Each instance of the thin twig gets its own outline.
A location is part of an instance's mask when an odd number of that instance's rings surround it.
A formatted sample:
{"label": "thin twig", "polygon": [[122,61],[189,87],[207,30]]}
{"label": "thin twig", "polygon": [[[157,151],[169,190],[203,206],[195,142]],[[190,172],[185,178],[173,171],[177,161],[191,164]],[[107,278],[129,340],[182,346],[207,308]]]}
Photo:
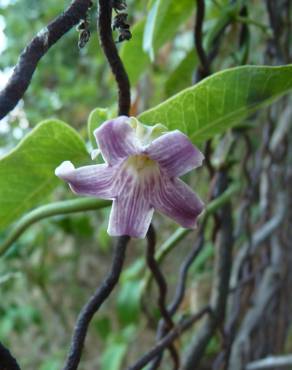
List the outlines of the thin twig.
{"label": "thin twig", "polygon": [[[182,264],[180,268],[179,279],[173,301],[168,305],[168,311],[171,316],[175,314],[181,303],[184,297],[188,272],[190,267],[203,248],[204,244],[204,232],[208,217],[214,213],[224,205],[224,204],[229,202],[232,195],[241,188],[237,184],[233,184],[220,195],[208,204],[203,217],[202,217],[198,232],[198,239]],[[157,262],[161,263],[170,246],[172,249],[172,243],[176,240],[180,240],[181,235],[185,235],[186,232],[191,230],[179,229],[180,233],[174,233],[175,237],[170,237],[170,242],[163,245],[156,255]],[[158,328],[157,335],[158,341],[167,334],[164,321],[160,320]],[[163,356],[163,350],[156,358],[154,363],[156,366],[161,363]],[[149,286],[150,277],[147,281],[146,285]],[[213,193],[210,193],[210,197],[212,197]]]}
{"label": "thin twig", "polygon": [[[194,339],[190,346],[182,368],[184,370],[192,370],[197,367],[201,359],[210,340],[213,336],[216,330],[219,329],[224,321],[226,306],[229,293],[229,283],[231,271],[232,259],[233,233],[232,216],[231,203],[226,203],[218,213],[221,225],[218,241],[218,245],[215,268],[215,273],[213,283],[213,290],[210,305],[212,312]],[[219,194],[226,190],[228,183],[228,178],[225,170],[221,170],[218,174],[217,186],[217,190]]]}
{"label": "thin twig", "polygon": [[46,27],[37,34],[22,52],[14,69],[12,75],[4,88],[0,93],[0,119],[6,116],[16,105],[23,96],[29,85],[34,72],[37,66],[39,61],[56,42],[81,20],[85,18],[88,10],[92,4],[92,0],[74,0],[64,13],[61,14]]}
{"label": "thin twig", "polygon": [[0,369],[3,370],[20,370],[20,368],[16,360],[11,354],[8,349],[4,347],[4,346],[0,341]]}
{"label": "thin twig", "polygon": [[99,13],[98,22],[100,38],[102,46],[116,80],[118,85],[119,105],[119,115],[129,115],[131,101],[130,90],[130,84],[128,76],[121,60],[118,53],[112,34],[112,11],[111,2],[108,0],[99,0]]}
{"label": "thin twig", "polygon": [[200,79],[204,78],[210,74],[209,63],[207,56],[203,47],[203,26],[205,11],[205,1],[203,0],[197,0],[197,10],[196,15],[195,30],[194,34],[196,51],[199,58],[200,64],[201,66],[199,70],[200,75]]}
{"label": "thin twig", "polygon": [[71,343],[71,347],[63,370],[77,370],[80,361],[85,340],[89,325],[94,315],[103,303],[108,297],[118,282],[124,261],[125,257],[126,248],[130,238],[127,236],[121,236],[118,240],[114,253],[113,262],[110,270],[108,274],[96,291],[83,308],[80,313],[75,326]]}
{"label": "thin twig", "polygon": [[[190,267],[202,249],[204,242],[204,229],[206,222],[206,218],[202,224],[201,223],[200,230],[200,234],[194,246],[186,258],[183,262],[180,268],[179,275],[179,279],[173,301],[169,305],[167,310],[169,313],[172,317],[176,312],[180,305],[184,297],[185,293],[188,272]],[[159,323],[157,334],[157,339],[160,340],[166,335],[168,331],[165,324],[165,322],[162,318]],[[156,369],[161,362],[163,357],[163,350],[157,357],[154,362],[155,368],[153,365],[153,369]]]}
{"label": "thin twig", "polygon": [[[147,264],[153,275],[159,289],[158,304],[161,315],[165,324],[165,328],[168,332],[174,325],[171,316],[166,307],[167,286],[166,282],[158,264],[155,258],[155,252],[156,238],[155,231],[152,225],[150,225],[147,235],[147,240],[148,240],[146,260],[147,260]],[[174,362],[175,369],[179,367],[179,357],[177,352],[174,346],[171,343],[168,348]],[[161,361],[155,360],[151,367],[151,370],[155,370],[159,365]],[[162,329],[163,333],[165,331]]]}
{"label": "thin twig", "polygon": [[193,315],[188,318],[183,320],[176,326],[160,341],[153,347],[133,365],[127,368],[127,370],[141,370],[158,355],[168,347],[176,339],[181,336],[182,333],[187,330],[196,322],[202,318],[207,313],[211,314],[209,306],[205,307],[196,314]]}
{"label": "thin twig", "polygon": [[174,315],[182,302],[185,294],[186,287],[186,283],[188,272],[190,268],[194,261],[201,251],[204,245],[204,233],[206,222],[206,218],[205,221],[200,227],[198,238],[194,246],[183,262],[180,268],[179,275],[179,279],[173,301],[169,304],[168,310],[172,316]]}
{"label": "thin twig", "polygon": [[148,266],[151,271],[158,286],[159,290],[159,297],[158,302],[159,308],[164,319],[168,327],[172,327],[173,323],[168,311],[167,310],[166,305],[167,285],[163,275],[155,258],[155,250],[156,238],[154,229],[152,225],[150,225],[147,235],[148,244],[147,247],[147,262]]}

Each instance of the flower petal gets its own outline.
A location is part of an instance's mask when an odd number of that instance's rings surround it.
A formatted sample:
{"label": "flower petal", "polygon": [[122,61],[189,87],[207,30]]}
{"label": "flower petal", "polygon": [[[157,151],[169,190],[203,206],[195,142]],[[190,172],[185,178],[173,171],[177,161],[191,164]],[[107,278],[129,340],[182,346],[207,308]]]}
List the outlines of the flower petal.
{"label": "flower petal", "polygon": [[185,228],[194,228],[196,225],[196,219],[203,209],[203,203],[192,190],[192,189],[179,179],[169,179],[165,175],[160,178],[160,183],[153,192],[151,203],[156,210],[171,218]]}
{"label": "flower petal", "polygon": [[69,183],[72,190],[76,193],[82,195],[87,195],[105,199],[111,199],[115,196],[114,192],[112,188],[113,180],[117,170],[116,167],[110,167],[104,164],[96,165],[85,166],[77,169],[75,169],[73,164],[69,161],[65,161],[55,170],[55,174],[62,179]]}
{"label": "flower petal", "polygon": [[147,147],[146,152],[152,159],[157,161],[167,172],[170,177],[178,177],[201,165],[204,158],[203,154],[192,144],[188,137],[177,130],[175,130],[161,136],[155,140]]}
{"label": "flower petal", "polygon": [[98,129],[95,130],[94,134],[96,138],[98,146],[106,163],[113,165],[128,157],[128,156],[137,153],[137,140],[135,136],[135,132],[128,122],[129,118],[125,116],[121,116],[115,119],[107,121],[101,125]]}
{"label": "flower petal", "polygon": [[117,197],[113,202],[109,221],[108,232],[111,236],[116,236],[127,235],[138,238],[144,238],[148,230],[154,211],[149,202],[149,191],[145,190],[144,184],[142,183],[136,178],[126,171],[123,174],[124,177],[122,186]]}

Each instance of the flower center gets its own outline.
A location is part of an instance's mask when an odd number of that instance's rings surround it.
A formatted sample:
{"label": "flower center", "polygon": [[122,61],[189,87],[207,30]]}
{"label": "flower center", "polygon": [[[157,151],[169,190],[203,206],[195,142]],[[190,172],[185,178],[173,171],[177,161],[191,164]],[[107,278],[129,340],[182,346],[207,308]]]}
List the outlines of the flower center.
{"label": "flower center", "polygon": [[146,155],[140,155],[142,154],[138,155],[135,155],[131,156],[126,160],[125,165],[133,170],[138,174],[140,175],[148,172],[159,171],[159,167],[156,161],[153,160]]}

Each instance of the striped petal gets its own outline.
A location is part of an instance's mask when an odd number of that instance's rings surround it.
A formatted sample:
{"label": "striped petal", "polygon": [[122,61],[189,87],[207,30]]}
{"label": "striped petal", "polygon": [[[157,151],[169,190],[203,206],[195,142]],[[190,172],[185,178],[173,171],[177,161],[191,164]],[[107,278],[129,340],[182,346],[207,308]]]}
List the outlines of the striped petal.
{"label": "striped petal", "polygon": [[165,169],[167,173],[170,177],[178,177],[201,165],[204,158],[203,154],[191,143],[187,136],[177,130],[175,130],[161,136],[155,140],[147,147],[146,152],[151,158],[159,163],[161,167]]}
{"label": "striped petal", "polygon": [[114,186],[118,194],[113,203],[109,222],[108,233],[113,236],[130,235],[128,236],[139,238],[144,238],[148,230],[154,211],[149,202],[150,190],[154,176],[145,176],[139,177],[135,171],[125,164],[116,179]]}
{"label": "striped petal", "polygon": [[125,116],[121,116],[115,119],[107,121],[101,125],[98,129],[95,130],[94,134],[96,138],[98,146],[106,163],[113,165],[117,163],[131,155],[135,154],[137,151],[137,139],[135,133],[133,129],[129,123],[129,118]]}
{"label": "striped petal", "polygon": [[138,184],[129,189],[129,193],[124,192],[113,201],[109,222],[108,233],[112,236],[117,236],[126,235],[137,238],[145,238],[147,232],[149,228],[153,214],[153,209],[150,205],[148,200],[146,200],[142,191]]}
{"label": "striped petal", "polygon": [[72,163],[68,161],[61,164],[55,171],[56,176],[57,176],[69,183],[71,189],[74,192],[81,195],[95,196],[96,197],[106,199],[113,199],[115,195],[114,192],[113,186],[112,186],[115,175],[117,171],[116,167],[110,167],[104,164],[98,165],[94,165],[86,166],[76,169]]}
{"label": "striped petal", "polygon": [[161,176],[159,184],[153,192],[151,203],[156,210],[164,214],[177,222],[177,223],[186,228],[194,228],[196,225],[196,221],[203,209],[203,203],[189,187],[184,182],[179,179],[170,179],[165,176]]}

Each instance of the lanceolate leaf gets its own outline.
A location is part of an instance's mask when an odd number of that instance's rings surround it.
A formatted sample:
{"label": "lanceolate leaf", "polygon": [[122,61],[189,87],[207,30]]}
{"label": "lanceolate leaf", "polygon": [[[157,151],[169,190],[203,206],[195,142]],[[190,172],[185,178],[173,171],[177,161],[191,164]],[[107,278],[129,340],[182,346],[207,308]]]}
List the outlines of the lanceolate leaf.
{"label": "lanceolate leaf", "polygon": [[160,0],[156,0],[156,1],[151,8],[148,15],[143,37],[143,50],[147,53],[148,53],[151,60],[152,62],[154,59],[154,40],[155,26],[156,26],[159,19],[158,15],[159,11],[159,8]]}
{"label": "lanceolate leaf", "polygon": [[196,2],[192,0],[156,0],[153,4],[148,14],[144,33],[143,48],[150,56],[153,61],[155,52],[167,41],[171,39],[176,33],[178,28],[187,18],[191,16]]}
{"label": "lanceolate leaf", "polygon": [[23,213],[37,204],[44,202],[49,193],[55,188],[60,181],[54,174],[54,170],[63,160],[70,160],[74,163],[78,164],[85,163],[88,159],[88,155],[84,143],[76,131],[66,124],[57,120],[49,120],[41,123],[26,136],[15,149],[5,156],[0,159],[0,230],[15,220]]}
{"label": "lanceolate leaf", "polygon": [[263,106],[272,103],[275,99],[289,91],[292,87],[292,65],[275,67],[263,66],[246,66],[230,69],[217,73],[202,81],[196,85],[180,92],[159,105],[141,114],[139,118],[143,123],[150,124],[161,123],[167,126],[170,130],[179,129],[186,133],[194,142],[202,142],[234,126],[247,116]]}
{"label": "lanceolate leaf", "polygon": [[185,57],[170,75],[165,85],[165,92],[168,97],[181,90],[191,85],[192,83],[192,77],[194,73],[197,62],[197,56],[194,49],[187,53]]}
{"label": "lanceolate leaf", "polygon": [[88,136],[92,145],[93,149],[97,147],[96,140],[94,136],[94,131],[105,121],[109,118],[109,110],[104,108],[95,108],[90,114],[88,118],[87,128],[88,130]]}
{"label": "lanceolate leaf", "polygon": [[190,16],[195,5],[195,1],[191,0],[182,0],[178,2],[177,0],[155,0],[157,1],[152,1],[148,15],[146,19],[144,18],[139,21],[131,28],[132,38],[130,42],[123,44],[120,50],[120,54],[129,77],[131,85],[135,85],[146,68],[150,63],[150,55],[152,60],[154,59],[155,52],[166,42],[174,36],[178,28],[183,21]]}
{"label": "lanceolate leaf", "polygon": [[120,55],[123,62],[131,83],[131,85],[135,85],[139,79],[141,75],[147,68],[150,63],[149,57],[143,49],[143,34],[145,23],[145,19],[143,19],[138,22],[131,28],[132,36],[131,41],[127,43],[123,43],[120,51]]}

